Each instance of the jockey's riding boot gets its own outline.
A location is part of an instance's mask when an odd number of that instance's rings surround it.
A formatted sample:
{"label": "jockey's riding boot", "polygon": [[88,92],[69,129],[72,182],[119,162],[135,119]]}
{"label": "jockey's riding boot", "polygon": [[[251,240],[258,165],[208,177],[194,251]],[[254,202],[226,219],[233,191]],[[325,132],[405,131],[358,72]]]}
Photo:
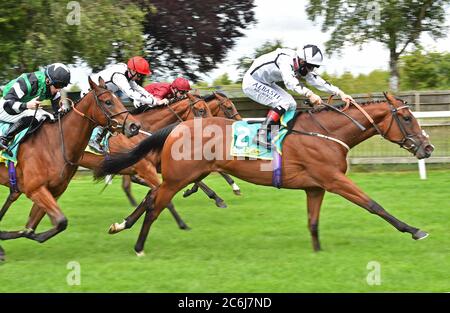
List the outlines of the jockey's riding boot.
{"label": "jockey's riding boot", "polygon": [[25,117],[19,120],[15,123],[11,125],[3,136],[0,136],[0,150],[7,150],[10,142],[11,142],[18,133],[27,128],[30,124],[33,118],[33,117],[29,116],[31,117]]}
{"label": "jockey's riding boot", "polygon": [[98,131],[95,136],[89,143],[90,148],[91,148],[96,152],[101,154],[105,153],[104,148],[102,144],[102,141],[105,135],[107,130],[103,128],[99,127]]}
{"label": "jockey's riding boot", "polygon": [[271,146],[271,142],[268,139],[268,134],[270,131],[271,125],[273,125],[277,123],[280,119],[281,115],[285,113],[285,109],[280,106],[277,106],[277,107],[269,111],[267,116],[263,123],[258,131],[256,138],[256,143],[260,146],[264,147],[268,150]]}

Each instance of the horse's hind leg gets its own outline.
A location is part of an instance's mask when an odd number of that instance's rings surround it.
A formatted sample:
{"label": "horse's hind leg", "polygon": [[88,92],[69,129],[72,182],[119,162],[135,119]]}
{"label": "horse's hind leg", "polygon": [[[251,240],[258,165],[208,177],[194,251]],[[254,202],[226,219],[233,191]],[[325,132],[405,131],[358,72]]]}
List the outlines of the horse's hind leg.
{"label": "horse's hind leg", "polygon": [[232,188],[234,194],[239,196],[240,194],[241,196],[241,192],[239,187],[235,182],[231,176],[225,173],[221,172],[219,172],[219,173],[227,182]]}
{"label": "horse's hind leg", "polygon": [[7,198],[0,211],[0,221],[2,220],[5,214],[8,210],[12,204],[14,202],[20,197],[21,193],[19,192],[10,192]]}
{"label": "horse's hind leg", "polygon": [[168,204],[176,193],[178,192],[180,188],[169,186],[165,181],[158,188],[147,197],[144,204],[146,207],[146,213],[137,242],[135,246],[135,251],[139,257],[140,256],[143,255],[144,246],[151,226],[153,222],[157,219],[161,212]]}
{"label": "horse's hind leg", "polygon": [[308,221],[308,227],[310,231],[312,240],[313,248],[316,252],[321,250],[319,238],[318,225],[319,227],[319,217],[321,205],[325,194],[325,190],[321,188],[310,188],[305,190],[307,197]]}
{"label": "horse's hind leg", "polygon": [[427,233],[411,226],[399,220],[387,212],[387,211],[358,188],[352,181],[342,174],[334,179],[326,186],[326,190],[340,195],[352,202],[366,209],[371,213],[379,216],[388,222],[401,232],[407,232],[411,234],[413,239],[418,240],[428,237]]}
{"label": "horse's hind leg", "polygon": [[2,247],[1,245],[0,247],[0,261],[4,261],[5,259],[5,252],[3,248]]}
{"label": "horse's hind leg", "polygon": [[137,203],[131,192],[131,177],[128,175],[123,175],[122,178],[122,187],[130,203],[133,207],[137,207]]}

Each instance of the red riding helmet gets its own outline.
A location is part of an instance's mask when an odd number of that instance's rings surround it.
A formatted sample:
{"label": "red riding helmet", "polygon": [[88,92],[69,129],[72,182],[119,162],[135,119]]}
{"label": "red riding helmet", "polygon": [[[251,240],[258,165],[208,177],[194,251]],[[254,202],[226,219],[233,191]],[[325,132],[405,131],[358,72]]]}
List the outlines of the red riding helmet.
{"label": "red riding helmet", "polygon": [[142,57],[138,56],[136,56],[129,59],[127,65],[129,69],[137,72],[144,75],[148,75],[151,74],[150,67],[149,63]]}
{"label": "red riding helmet", "polygon": [[177,89],[181,91],[189,91],[191,88],[188,80],[184,78],[180,77],[178,77],[173,81],[171,85],[172,87]]}

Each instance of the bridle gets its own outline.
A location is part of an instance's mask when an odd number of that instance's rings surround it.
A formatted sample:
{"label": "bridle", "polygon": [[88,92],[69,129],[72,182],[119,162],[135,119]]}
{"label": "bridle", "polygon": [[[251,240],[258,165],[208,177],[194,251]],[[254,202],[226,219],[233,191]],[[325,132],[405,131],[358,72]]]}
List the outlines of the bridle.
{"label": "bridle", "polygon": [[[225,103],[228,100],[226,99],[222,100],[219,100],[219,104],[218,105],[220,110],[222,110],[227,118],[230,119],[235,119],[235,115],[236,116],[240,114],[235,109],[233,113],[233,108],[231,107],[226,106]],[[218,99],[217,97],[216,99]]]}
{"label": "bridle", "polygon": [[[384,133],[365,110],[361,106],[355,102],[351,103],[367,118],[379,135],[388,140],[399,145],[400,147],[412,152],[414,154],[417,152],[421,145],[414,139],[414,135],[408,133],[400,120],[398,113],[399,110],[406,109],[410,110],[410,106],[405,103],[402,99],[403,105],[397,108],[387,99],[388,104],[390,109],[391,117],[388,128]],[[387,137],[390,130],[393,124],[394,120],[399,128],[403,138],[397,141],[388,139]],[[409,146],[406,144],[410,142]]]}
{"label": "bridle", "polygon": [[[101,104],[98,97],[109,91],[108,90],[104,90],[97,95],[94,89],[90,91],[93,93],[96,104],[101,110],[107,120],[107,124],[105,127],[109,131],[113,133],[115,128],[116,130],[122,128],[120,129],[124,130],[124,125],[126,125],[126,121],[130,113],[126,110],[114,114],[110,114]],[[65,144],[64,139],[64,135],[61,120],[61,113],[58,116],[58,121],[61,138],[61,147],[65,165],[61,170],[60,176],[62,176],[64,169],[66,165],[77,166],[80,164],[70,161],[66,154]],[[71,102],[71,106],[74,112],[86,119],[87,119],[95,125],[101,125],[98,121],[91,117],[78,110],[75,103],[71,99],[67,98],[68,101]],[[122,114],[126,114],[123,124],[119,124],[117,120],[113,118]]]}
{"label": "bridle", "polygon": [[195,108],[195,104],[203,100],[204,99],[200,98],[195,101],[192,101],[186,97],[182,99],[178,98],[174,99],[174,101],[168,104],[167,103],[167,108],[175,115],[180,122],[182,122],[185,120],[170,106],[173,104],[179,101],[181,101],[185,99],[188,99],[189,103],[189,109],[186,114],[186,116],[189,116],[190,112],[192,111],[195,117],[206,117],[207,111],[200,109]]}
{"label": "bridle", "polygon": [[[100,102],[99,97],[105,93],[111,91],[107,90],[104,90],[98,94],[96,94],[95,90],[92,90],[96,104],[100,109],[107,120],[107,124],[104,127],[109,130],[112,134],[118,130],[116,129],[124,129],[124,125],[126,125],[126,122],[130,114],[129,110],[125,110],[114,114],[110,114]],[[95,125],[101,125],[98,121],[91,117],[81,112],[77,109],[75,105],[72,100],[72,108],[76,113],[84,118],[88,119],[90,121]],[[119,124],[119,122],[113,118],[119,116],[123,114],[127,114],[124,119],[123,124]]]}

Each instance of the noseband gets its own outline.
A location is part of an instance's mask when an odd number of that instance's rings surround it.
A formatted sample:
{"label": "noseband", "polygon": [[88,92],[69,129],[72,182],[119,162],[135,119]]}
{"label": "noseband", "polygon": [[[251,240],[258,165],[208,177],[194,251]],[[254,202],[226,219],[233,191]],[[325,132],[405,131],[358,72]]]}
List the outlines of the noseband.
{"label": "noseband", "polygon": [[[363,113],[375,129],[379,135],[386,139],[388,134],[391,129],[394,119],[402,134],[403,139],[397,141],[389,140],[397,144],[401,147],[415,154],[419,150],[420,146],[414,138],[414,136],[408,133],[400,120],[398,113],[399,110],[411,108],[403,101],[403,105],[397,108],[393,106],[389,100],[387,100],[390,109],[391,117],[390,121],[389,126],[385,132],[382,131],[370,116],[362,107],[355,102],[351,103]],[[408,145],[408,141],[410,144]]]}

